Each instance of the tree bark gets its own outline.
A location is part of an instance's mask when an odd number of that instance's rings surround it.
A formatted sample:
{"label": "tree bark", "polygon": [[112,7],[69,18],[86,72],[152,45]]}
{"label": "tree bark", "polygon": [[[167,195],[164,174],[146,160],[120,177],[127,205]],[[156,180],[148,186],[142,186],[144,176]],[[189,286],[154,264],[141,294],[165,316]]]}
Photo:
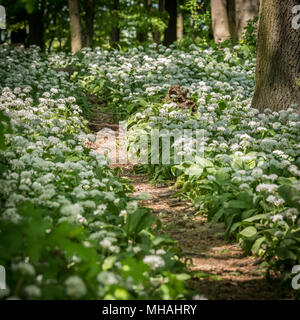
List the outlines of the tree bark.
{"label": "tree bark", "polygon": [[[245,27],[247,26],[247,22],[252,19],[256,16],[258,16],[259,8],[259,0],[235,0],[235,14],[236,30],[235,34],[236,34],[238,40],[242,39]],[[231,1],[233,0],[228,0]]]}
{"label": "tree bark", "polygon": [[183,38],[184,34],[184,21],[182,12],[179,12],[177,16],[177,40],[181,40]]}
{"label": "tree bark", "polygon": [[80,22],[79,1],[77,0],[68,0],[69,8],[70,22],[71,42],[72,53],[76,53],[76,52],[81,50],[82,48],[82,32]]}
{"label": "tree bark", "polygon": [[236,0],[227,0],[227,10],[229,27],[230,33],[233,40],[237,40],[238,36],[237,37],[236,18],[236,11],[235,4]]}
{"label": "tree bark", "polygon": [[120,29],[118,26],[117,19],[118,21],[117,13],[119,6],[119,0],[114,0],[113,7],[114,8],[112,8],[114,12],[113,15],[114,15],[113,20],[113,25],[114,23],[111,33],[111,41],[113,46],[115,46],[116,43],[120,41]]}
{"label": "tree bark", "polygon": [[17,29],[16,31],[12,31],[10,35],[10,39],[12,44],[24,44],[26,42],[27,36],[26,29]]}
{"label": "tree bark", "polygon": [[[155,31],[157,32],[154,32],[153,36],[154,42],[158,45],[159,45],[161,37],[161,33],[159,31]],[[164,12],[165,8],[165,0],[159,0],[159,12],[162,14]]]}
{"label": "tree bark", "polygon": [[[146,41],[147,41],[148,34],[148,30],[146,30],[142,28],[137,28],[137,40],[142,43]],[[151,13],[152,7],[152,0],[143,0],[143,5],[149,14]]]}
{"label": "tree bark", "polygon": [[254,96],[252,102],[252,107],[260,109],[262,112],[266,107],[275,110],[286,109],[292,104],[300,104],[300,31],[292,28],[292,22],[294,15],[292,12],[292,7],[300,3],[296,0],[262,0],[259,14],[259,22],[257,50],[256,82]]}
{"label": "tree bark", "polygon": [[169,19],[168,26],[165,32],[164,45],[168,46],[177,40],[177,1],[175,0],[165,0],[165,9],[169,14]]}
{"label": "tree bark", "polygon": [[230,39],[230,30],[228,17],[227,12],[227,1],[225,0],[211,0],[211,8],[212,26],[214,35],[214,39],[215,43],[220,43]]}
{"label": "tree bark", "polygon": [[147,39],[145,32],[139,28],[137,30],[136,38],[137,36],[137,41],[141,43],[144,43]]}
{"label": "tree bark", "polygon": [[29,45],[35,45],[39,46],[43,51],[44,49],[44,43],[43,39],[44,35],[44,25],[43,21],[44,13],[44,1],[41,1],[41,7],[39,8],[36,7],[34,12],[28,15],[28,20],[29,32],[28,41]]}
{"label": "tree bark", "polygon": [[94,26],[94,0],[86,0],[85,3],[85,23],[86,27],[85,38],[85,43],[87,47],[93,47]]}

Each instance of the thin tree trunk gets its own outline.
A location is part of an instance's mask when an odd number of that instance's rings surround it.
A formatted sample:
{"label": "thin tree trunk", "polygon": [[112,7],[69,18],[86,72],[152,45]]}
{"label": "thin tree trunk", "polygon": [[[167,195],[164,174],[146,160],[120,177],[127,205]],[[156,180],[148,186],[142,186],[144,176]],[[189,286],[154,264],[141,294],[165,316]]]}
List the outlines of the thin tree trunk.
{"label": "thin tree trunk", "polygon": [[[155,31],[157,32],[154,32],[153,37],[154,41],[157,45],[158,46],[160,42],[161,36],[162,35],[159,31]],[[164,12],[165,8],[165,0],[159,0],[159,12],[162,14]]]}
{"label": "thin tree trunk", "polygon": [[292,12],[292,7],[300,3],[296,0],[265,0],[261,2],[259,14],[259,27],[258,32],[257,55],[256,78],[255,91],[252,103],[252,107],[260,109],[262,112],[266,107],[275,110],[286,109],[292,104],[300,104],[300,31],[292,28],[292,20],[294,16]]}
{"label": "thin tree trunk", "polygon": [[68,0],[69,7],[70,21],[71,42],[72,53],[76,53],[76,52],[81,50],[82,48],[82,34],[80,22],[79,1],[77,0]]}
{"label": "thin tree trunk", "polygon": [[49,54],[51,52],[51,48],[54,40],[55,38],[56,37],[52,37],[49,42],[49,43],[47,50]]}
{"label": "thin tree trunk", "polygon": [[183,38],[184,34],[184,21],[182,12],[179,12],[177,16],[177,40],[181,40]]}
{"label": "thin tree trunk", "polygon": [[144,43],[147,39],[147,38],[144,31],[142,29],[138,28],[137,31],[137,41],[141,43]]}
{"label": "thin tree trunk", "polygon": [[252,19],[256,16],[258,16],[259,8],[259,0],[235,0],[235,11],[236,31],[237,39],[242,39],[245,27],[247,26],[247,22]]}
{"label": "thin tree trunk", "polygon": [[148,12],[150,12],[152,9],[152,0],[144,0],[145,7],[146,7]]}
{"label": "thin tree trunk", "polygon": [[175,0],[165,0],[165,9],[169,14],[169,19],[168,26],[165,32],[164,45],[168,46],[177,40],[177,1]]}
{"label": "thin tree trunk", "polygon": [[94,25],[94,0],[86,0],[85,3],[85,20],[86,30],[85,39],[85,43],[87,47],[93,47]]}
{"label": "thin tree trunk", "polygon": [[116,43],[120,41],[120,29],[117,25],[117,21],[118,19],[117,17],[117,13],[119,5],[119,0],[114,0],[113,8],[114,14],[112,15],[114,15],[113,19],[114,25],[111,32],[111,41],[113,46],[115,46]]}
{"label": "thin tree trunk", "polygon": [[[137,40],[142,43],[146,41],[147,41],[148,34],[148,30],[140,29],[142,28],[137,28]],[[152,0],[144,0],[143,3],[144,6],[148,12],[149,13],[151,13],[152,7]]]}
{"label": "thin tree trunk", "polygon": [[211,0],[211,8],[212,24],[214,36],[214,39],[215,43],[220,43],[230,39],[230,30],[227,12],[227,4],[226,0]]}

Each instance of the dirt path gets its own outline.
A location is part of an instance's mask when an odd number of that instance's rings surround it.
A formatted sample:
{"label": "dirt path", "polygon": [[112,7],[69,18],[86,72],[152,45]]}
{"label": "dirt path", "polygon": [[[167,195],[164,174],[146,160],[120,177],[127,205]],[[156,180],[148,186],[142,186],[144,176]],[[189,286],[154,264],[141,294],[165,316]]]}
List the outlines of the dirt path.
{"label": "dirt path", "polygon": [[268,283],[265,279],[265,270],[261,269],[259,261],[253,257],[246,256],[236,243],[229,243],[223,238],[224,224],[220,223],[213,226],[207,222],[206,217],[195,215],[194,209],[191,203],[184,199],[181,199],[176,196],[176,191],[172,185],[158,185],[154,186],[149,183],[149,177],[142,175],[136,175],[132,172],[126,175],[130,180],[135,189],[136,194],[143,193],[149,193],[149,199],[145,201],[141,201],[142,205],[151,208],[153,213],[159,217],[162,222],[163,228],[163,232],[177,240],[184,256],[191,258],[192,264],[188,265],[190,270],[199,274],[199,278],[195,277],[190,281],[190,285],[198,294],[203,295],[209,299],[278,299],[278,293],[276,289],[276,283]]}
{"label": "dirt path", "polygon": [[[198,294],[210,299],[273,299],[288,298],[283,295],[280,296],[277,289],[279,281],[267,282],[264,276],[266,272],[260,266],[260,262],[254,257],[245,256],[237,244],[226,241],[223,236],[224,226],[222,222],[213,226],[203,216],[195,215],[194,208],[190,202],[177,196],[173,185],[162,184],[153,186],[146,175],[139,175],[134,173],[132,166],[120,165],[121,175],[128,178],[135,189],[135,194],[145,193],[149,195],[148,200],[141,201],[141,205],[151,208],[153,213],[159,217],[163,226],[162,232],[169,235],[178,242],[184,256],[190,258],[191,263],[189,268],[195,276],[189,282],[190,287]],[[109,156],[116,150],[112,147],[115,136],[107,135],[105,129],[95,133],[96,141],[92,147],[101,153],[105,153]],[[118,126],[110,125],[108,130],[116,130]],[[98,125],[98,129],[106,127],[106,122]],[[120,159],[126,157],[118,152]],[[112,167],[119,166],[115,163]]]}

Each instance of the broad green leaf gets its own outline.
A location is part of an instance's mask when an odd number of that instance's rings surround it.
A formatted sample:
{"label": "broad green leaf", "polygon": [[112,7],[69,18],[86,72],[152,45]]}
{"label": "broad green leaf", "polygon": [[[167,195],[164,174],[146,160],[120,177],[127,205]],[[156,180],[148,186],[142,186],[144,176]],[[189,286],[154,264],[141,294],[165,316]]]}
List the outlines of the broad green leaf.
{"label": "broad green leaf", "polygon": [[267,217],[266,216],[265,214],[259,214],[254,216],[253,216],[242,221],[252,222],[258,220],[260,220]]}
{"label": "broad green leaf", "polygon": [[252,236],[256,235],[257,231],[255,227],[251,226],[250,226],[246,228],[239,233],[241,235],[244,237],[249,238],[254,237]]}
{"label": "broad green leaf", "polygon": [[251,249],[251,250],[253,253],[257,253],[260,248],[262,244],[266,239],[265,237],[261,237],[257,239],[253,245]]}

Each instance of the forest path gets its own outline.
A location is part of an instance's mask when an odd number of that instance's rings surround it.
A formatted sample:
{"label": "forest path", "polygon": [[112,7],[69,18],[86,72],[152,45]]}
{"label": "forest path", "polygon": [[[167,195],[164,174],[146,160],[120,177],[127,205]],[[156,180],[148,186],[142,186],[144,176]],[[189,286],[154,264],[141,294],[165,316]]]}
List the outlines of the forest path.
{"label": "forest path", "polygon": [[[132,165],[126,165],[112,164],[111,168],[120,167],[120,176],[127,178],[134,187],[136,195],[143,193],[148,193],[148,200],[141,200],[140,204],[151,209],[153,214],[157,216],[162,222],[162,233],[169,235],[172,239],[177,240],[183,256],[191,260],[188,267],[194,276],[189,282],[189,286],[195,293],[208,299],[281,299],[277,290],[278,282],[274,280],[271,284],[264,278],[265,270],[260,268],[260,264],[255,257],[245,255],[235,242],[231,243],[224,239],[224,223],[219,223],[212,226],[203,215],[196,215],[193,206],[189,201],[178,196],[174,184],[163,184],[151,185],[149,176],[134,173]],[[118,125],[111,124],[107,121],[93,125],[96,140],[91,147],[101,153],[105,153],[111,158],[116,151],[113,146],[116,138],[120,138],[118,134],[110,134],[118,131]],[[117,149],[117,154],[120,159],[125,159],[126,155]]]}

